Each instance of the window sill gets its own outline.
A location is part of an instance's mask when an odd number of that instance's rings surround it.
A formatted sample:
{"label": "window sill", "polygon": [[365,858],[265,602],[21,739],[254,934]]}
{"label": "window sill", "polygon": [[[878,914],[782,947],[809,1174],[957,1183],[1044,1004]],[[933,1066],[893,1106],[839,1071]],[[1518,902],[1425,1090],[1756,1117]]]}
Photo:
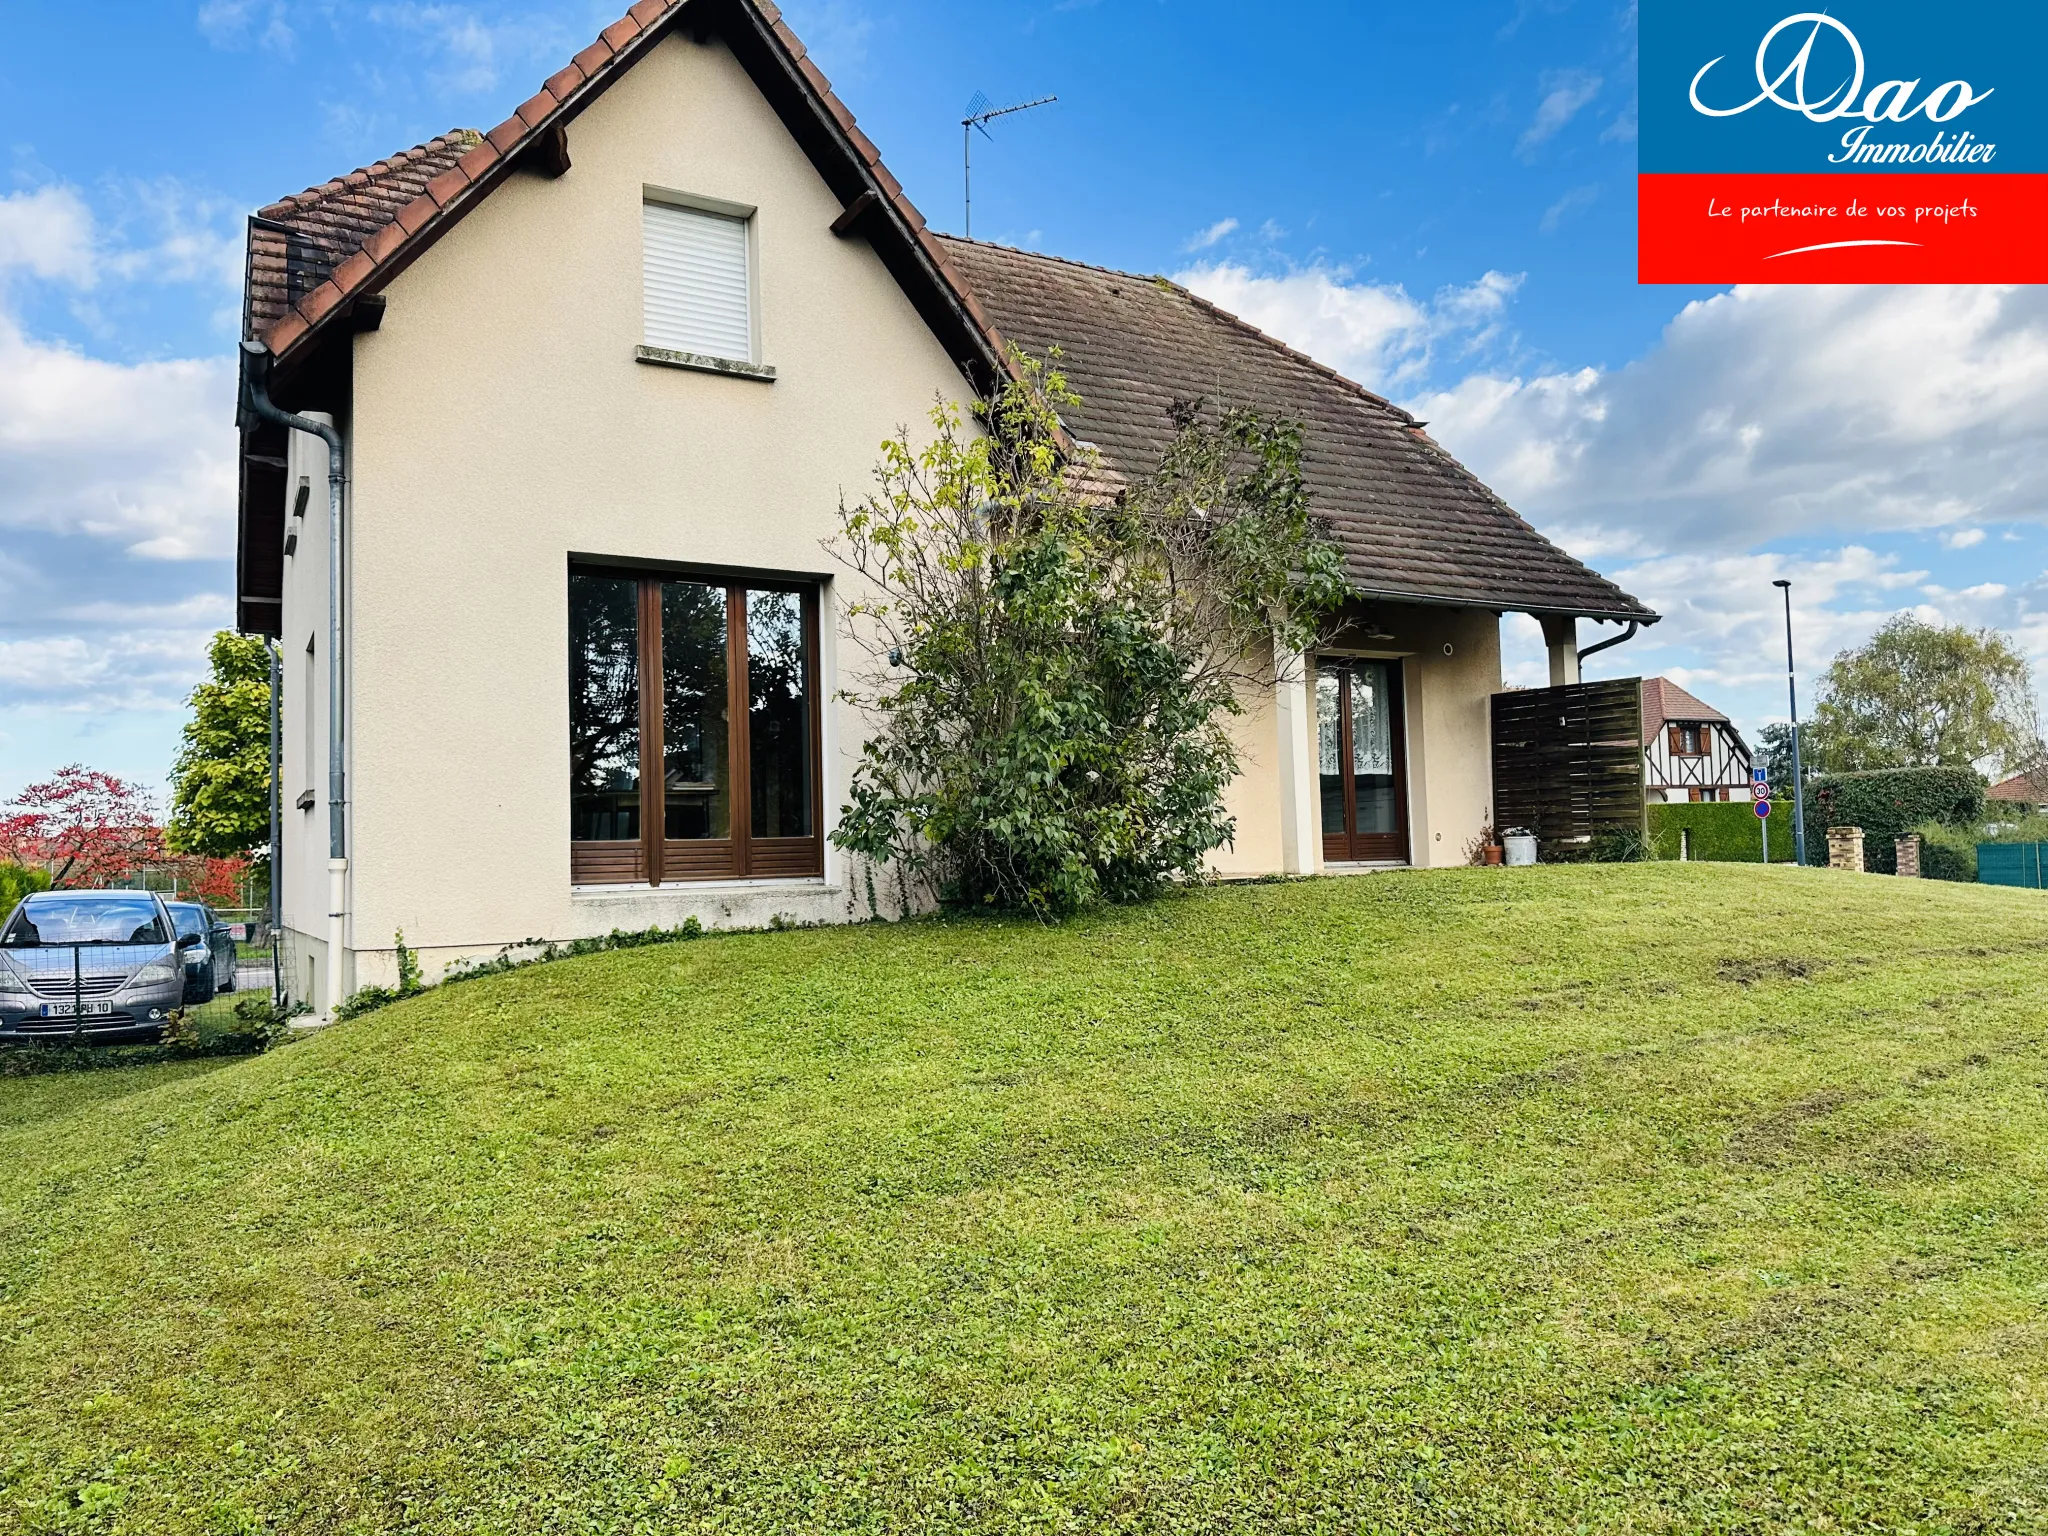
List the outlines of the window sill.
{"label": "window sill", "polygon": [[670,881],[658,886],[646,884],[605,884],[571,885],[571,898],[578,901],[606,898],[686,895],[737,891],[833,894],[839,888],[829,886],[823,876],[773,877]]}
{"label": "window sill", "polygon": [[774,382],[777,372],[772,366],[641,345],[635,348],[636,361],[644,364],[721,374],[763,382]]}

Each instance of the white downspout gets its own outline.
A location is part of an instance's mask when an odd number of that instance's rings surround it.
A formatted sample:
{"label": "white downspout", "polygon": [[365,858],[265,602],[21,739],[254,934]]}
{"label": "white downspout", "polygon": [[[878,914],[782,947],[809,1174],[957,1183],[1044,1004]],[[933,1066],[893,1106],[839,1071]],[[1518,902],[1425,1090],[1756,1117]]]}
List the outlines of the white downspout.
{"label": "white downspout", "polygon": [[266,389],[271,356],[260,341],[243,342],[243,378],[247,403],[257,416],[286,428],[320,438],[327,447],[329,494],[328,545],[328,649],[329,692],[328,791],[330,842],[327,940],[328,952],[321,1021],[330,1022],[342,997],[342,956],[346,933],[346,882],[344,712],[342,640],[342,521],[345,498],[346,471],[341,435],[325,413],[295,415],[273,404]]}

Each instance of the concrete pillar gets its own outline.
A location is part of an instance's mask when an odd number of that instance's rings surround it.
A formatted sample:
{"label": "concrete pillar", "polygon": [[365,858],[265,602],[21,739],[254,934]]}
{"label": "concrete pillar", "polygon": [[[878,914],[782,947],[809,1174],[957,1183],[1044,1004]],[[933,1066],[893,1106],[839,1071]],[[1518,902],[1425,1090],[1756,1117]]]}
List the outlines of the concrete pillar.
{"label": "concrete pillar", "polygon": [[1320,829],[1314,703],[1306,657],[1297,655],[1278,659],[1274,689],[1277,732],[1283,873],[1303,876],[1316,873],[1320,866]]}
{"label": "concrete pillar", "polygon": [[1546,616],[1539,619],[1548,651],[1550,686],[1575,685],[1581,681],[1581,676],[1576,631],[1576,618],[1569,616]]}
{"label": "concrete pillar", "polygon": [[1864,854],[1864,832],[1859,826],[1828,827],[1827,833],[1829,857],[1828,868],[1860,873],[1865,871]]}
{"label": "concrete pillar", "polygon": [[1918,835],[1908,834],[1895,839],[1896,861],[1896,875],[1906,878],[1919,878],[1921,874],[1921,840]]}

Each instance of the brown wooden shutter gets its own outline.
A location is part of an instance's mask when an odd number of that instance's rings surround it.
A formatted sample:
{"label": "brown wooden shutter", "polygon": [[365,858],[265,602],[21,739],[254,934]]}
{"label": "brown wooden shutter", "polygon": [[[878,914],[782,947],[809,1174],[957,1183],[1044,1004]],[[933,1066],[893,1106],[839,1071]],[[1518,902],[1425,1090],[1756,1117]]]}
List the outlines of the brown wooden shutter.
{"label": "brown wooden shutter", "polygon": [[1667,751],[1673,756],[1683,755],[1680,727],[1675,724],[1667,726]]}
{"label": "brown wooden shutter", "polygon": [[1698,728],[1699,734],[1699,751],[1701,756],[1711,756],[1712,750],[1711,726],[1702,723]]}

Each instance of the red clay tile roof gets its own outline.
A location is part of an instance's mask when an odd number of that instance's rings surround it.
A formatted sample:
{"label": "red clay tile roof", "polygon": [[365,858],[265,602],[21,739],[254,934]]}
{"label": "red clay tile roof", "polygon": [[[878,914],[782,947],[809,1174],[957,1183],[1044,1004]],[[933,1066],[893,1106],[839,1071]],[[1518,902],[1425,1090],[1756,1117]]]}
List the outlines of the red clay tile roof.
{"label": "red clay tile roof", "polygon": [[1730,724],[1729,717],[1689,693],[1667,678],[1654,677],[1641,680],[1642,702],[1643,742],[1647,746],[1668,722]]}
{"label": "red clay tile roof", "polygon": [[260,338],[410,203],[423,194],[429,182],[452,168],[483,137],[476,130],[457,130],[258,210],[250,227],[244,313],[244,336]]}
{"label": "red clay tile roof", "polygon": [[[251,222],[244,328],[285,367],[389,282],[522,162],[548,165],[570,121],[677,24],[716,28],[733,48],[927,320],[979,389],[1009,368],[1007,336],[1036,351],[1058,343],[1084,403],[1069,427],[1101,448],[1106,484],[1150,468],[1169,433],[1168,406],[1181,397],[1259,406],[1300,421],[1307,430],[1305,470],[1319,509],[1345,549],[1350,577],[1366,594],[1654,622],[1656,614],[1540,536],[1400,409],[1173,284],[932,234],[773,4],[763,0],[641,0],[505,121],[484,134],[462,129],[264,209]],[[251,590],[271,584],[250,565]]]}
{"label": "red clay tile roof", "polygon": [[1172,282],[951,237],[939,237],[1006,337],[1035,353],[1056,345],[1082,406],[1066,414],[1069,430],[1099,447],[1107,464],[1130,477],[1150,470],[1171,434],[1169,409],[1177,399],[1256,407],[1299,421],[1305,428],[1304,470],[1316,507],[1345,551],[1348,575],[1365,593],[1531,611],[1656,621],[1644,605],[1546,540],[1430,437],[1410,414]]}
{"label": "red clay tile roof", "polygon": [[[684,19],[719,28],[736,47],[756,56],[753,67],[777,73],[808,101],[827,130],[900,234],[916,247],[918,275],[943,291],[943,303],[968,331],[986,370],[1004,367],[1005,347],[869,140],[770,0],[731,0],[716,8],[700,0],[640,0],[503,122],[480,136],[461,130],[388,162],[383,178],[366,171],[300,196],[335,208],[333,223],[322,225],[321,261],[307,259],[303,292],[277,280],[278,242],[263,254],[263,294],[252,294],[247,310],[254,334],[281,362],[343,316],[357,297],[378,291],[477,203],[523,159],[542,151],[549,139]],[[257,288],[257,225],[252,225],[250,287]]]}
{"label": "red clay tile roof", "polygon": [[2042,805],[2048,805],[2048,769],[2039,769],[2015,775],[1989,787],[1986,792],[1987,799]]}

